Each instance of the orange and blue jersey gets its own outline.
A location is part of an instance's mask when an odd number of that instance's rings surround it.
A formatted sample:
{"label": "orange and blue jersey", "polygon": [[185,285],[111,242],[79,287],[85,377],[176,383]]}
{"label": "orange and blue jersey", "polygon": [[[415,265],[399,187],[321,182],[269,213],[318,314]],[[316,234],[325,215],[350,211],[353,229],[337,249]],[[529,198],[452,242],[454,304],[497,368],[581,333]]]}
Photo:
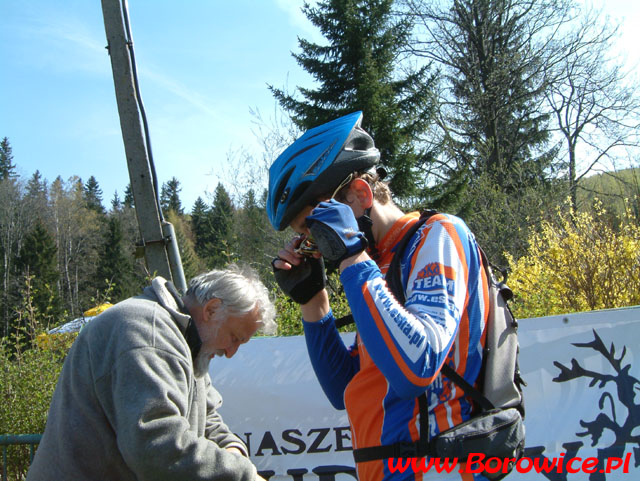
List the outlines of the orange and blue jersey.
{"label": "orange and blue jersey", "polygon": [[[401,279],[406,299],[404,305],[399,303],[390,291],[384,278],[393,254],[393,248],[411,226],[418,221],[418,212],[400,218],[381,241],[377,264],[371,261],[355,264],[342,271],[341,279],[357,328],[356,343],[347,349],[336,330],[332,312],[317,323],[304,323],[305,335],[312,364],[325,393],[335,408],[347,410],[351,427],[353,449],[419,440],[419,412],[417,396],[426,392],[429,409],[429,428],[431,437],[470,418],[473,408],[472,402],[456,385],[440,374],[441,365],[448,363],[472,385],[476,383],[481,367],[489,302],[487,280],[475,238],[463,221],[455,216],[436,214],[418,229],[401,254]],[[369,481],[422,480],[422,473],[390,473],[386,459],[357,463],[358,479]],[[457,475],[457,479],[475,479],[468,475]]]}

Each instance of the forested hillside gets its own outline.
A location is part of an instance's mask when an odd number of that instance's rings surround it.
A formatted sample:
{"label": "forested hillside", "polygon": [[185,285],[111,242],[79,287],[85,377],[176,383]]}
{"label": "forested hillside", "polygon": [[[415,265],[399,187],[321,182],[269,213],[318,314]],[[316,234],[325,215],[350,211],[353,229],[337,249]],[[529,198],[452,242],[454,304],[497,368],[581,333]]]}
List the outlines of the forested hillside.
{"label": "forested hillside", "polygon": [[[350,111],[363,110],[363,127],[373,135],[397,202],[404,210],[434,208],[463,217],[495,264],[515,269],[519,260],[531,255],[532,246],[545,229],[560,231],[578,222],[560,223],[558,212],[573,216],[583,212],[612,228],[610,235],[617,235],[638,221],[638,185],[635,167],[639,158],[640,95],[629,73],[610,52],[617,28],[596,11],[582,8],[571,0],[520,0],[514,1],[460,0],[436,3],[419,0],[323,0],[303,6],[302,11],[325,39],[320,44],[301,38],[293,57],[315,81],[313,88],[281,88],[270,84],[282,121],[256,133],[265,151],[241,159],[262,182],[251,188],[220,180],[214,192],[203,192],[192,207],[181,204],[179,177],[163,183],[159,197],[167,219],[174,224],[187,279],[202,270],[241,260],[257,267],[266,283],[273,285],[270,262],[288,234],[273,232],[264,212],[266,167],[300,131]],[[131,192],[103,193],[98,178],[43,179],[38,170],[25,179],[14,174],[22,159],[13,157],[11,139],[3,137],[0,153],[0,240],[2,287],[0,302],[1,336],[6,337],[22,326],[32,334],[80,315],[83,311],[103,301],[117,301],[139,291],[150,275],[137,253],[138,231]],[[240,169],[232,155],[224,166],[229,173]],[[526,298],[520,303],[526,315]]]}

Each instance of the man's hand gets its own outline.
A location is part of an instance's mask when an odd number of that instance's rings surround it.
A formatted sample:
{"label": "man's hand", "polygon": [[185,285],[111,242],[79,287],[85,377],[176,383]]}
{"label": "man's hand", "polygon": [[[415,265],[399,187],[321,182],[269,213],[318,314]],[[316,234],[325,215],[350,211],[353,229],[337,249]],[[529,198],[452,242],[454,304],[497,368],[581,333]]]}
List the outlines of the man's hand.
{"label": "man's hand", "polygon": [[351,208],[347,205],[332,199],[326,202],[321,202],[305,220],[322,256],[329,260],[339,262],[347,258],[358,254],[367,248],[368,243],[364,234],[359,230],[358,225]]}
{"label": "man's hand", "polygon": [[278,253],[278,257],[272,261],[272,265],[276,281],[283,292],[298,304],[307,304],[316,294],[324,289],[326,285],[326,275],[323,258],[303,256],[295,251],[303,238],[297,237],[290,242],[287,246]]}
{"label": "man's hand", "polygon": [[245,456],[241,449],[238,448],[234,446],[232,446],[224,448],[229,452],[239,455],[243,457]]}

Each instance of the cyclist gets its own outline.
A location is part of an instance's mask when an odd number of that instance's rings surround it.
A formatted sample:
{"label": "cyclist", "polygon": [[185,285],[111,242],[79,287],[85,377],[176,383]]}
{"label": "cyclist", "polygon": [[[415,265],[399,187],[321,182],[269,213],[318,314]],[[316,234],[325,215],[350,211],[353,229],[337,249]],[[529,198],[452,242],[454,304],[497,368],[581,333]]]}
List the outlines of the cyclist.
{"label": "cyclist", "polygon": [[[382,180],[383,169],[376,168],[381,157],[370,135],[361,128],[362,112],[355,112],[307,131],[276,159],[270,169],[267,210],[271,224],[279,231],[289,226],[298,234],[278,253],[272,264],[277,282],[284,292],[301,305],[305,336],[312,365],[323,390],[334,407],[348,410],[358,478],[366,481],[406,479],[420,479],[421,474],[410,471],[391,473],[387,461],[389,450],[377,451],[380,446],[412,446],[420,437],[418,396],[425,392],[428,409],[429,438],[470,418],[473,408],[471,399],[439,372],[446,362],[472,385],[476,383],[481,368],[489,301],[487,279],[476,240],[464,222],[455,216],[437,213],[418,229],[402,253],[400,277],[406,301],[402,304],[393,296],[385,279],[397,243],[419,218],[419,212],[405,214],[392,202],[390,189]],[[327,293],[323,258],[336,263],[357,330],[355,342],[348,348],[338,333]],[[456,472],[453,479],[474,479]]]}

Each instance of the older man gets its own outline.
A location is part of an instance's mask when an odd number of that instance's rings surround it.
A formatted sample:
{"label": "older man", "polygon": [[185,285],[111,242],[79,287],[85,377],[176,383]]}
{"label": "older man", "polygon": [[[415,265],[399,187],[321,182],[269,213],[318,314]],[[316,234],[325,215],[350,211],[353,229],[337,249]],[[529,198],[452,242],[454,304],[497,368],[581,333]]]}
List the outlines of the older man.
{"label": "older man", "polygon": [[51,480],[188,480],[253,481],[262,479],[249,459],[246,447],[225,425],[216,410],[222,403],[221,397],[212,386],[208,374],[209,360],[216,355],[230,357],[260,329],[267,333],[274,331],[274,308],[267,291],[254,271],[232,266],[224,270],[215,270],[192,279],[186,294],[182,299],[170,282],[156,277],[142,295],[124,301],[107,310],[84,327],[68,354],[53,397],[43,438],[27,477],[28,481]]}

